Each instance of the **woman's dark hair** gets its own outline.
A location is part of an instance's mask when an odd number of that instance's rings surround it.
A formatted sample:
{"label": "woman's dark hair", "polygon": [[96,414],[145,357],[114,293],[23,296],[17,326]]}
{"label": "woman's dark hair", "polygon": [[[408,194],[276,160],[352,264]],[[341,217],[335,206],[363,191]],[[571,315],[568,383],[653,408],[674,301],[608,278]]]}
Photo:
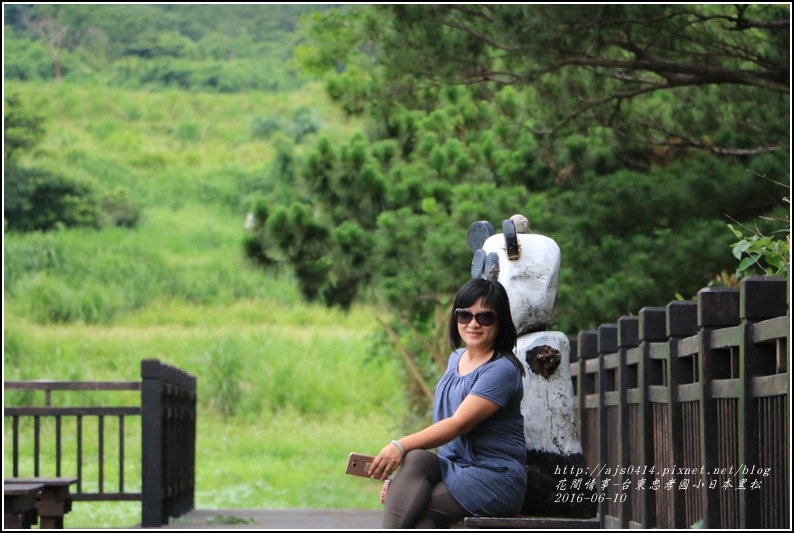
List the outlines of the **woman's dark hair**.
{"label": "woman's dark hair", "polygon": [[498,282],[481,278],[474,278],[463,285],[458,292],[453,303],[449,320],[449,341],[453,350],[461,347],[462,341],[457,325],[455,309],[462,308],[468,308],[481,299],[484,307],[494,312],[497,317],[498,332],[494,345],[494,354],[491,361],[503,356],[511,360],[524,377],[525,369],[514,353],[517,341],[517,332],[512,319],[508,295],[503,285]]}

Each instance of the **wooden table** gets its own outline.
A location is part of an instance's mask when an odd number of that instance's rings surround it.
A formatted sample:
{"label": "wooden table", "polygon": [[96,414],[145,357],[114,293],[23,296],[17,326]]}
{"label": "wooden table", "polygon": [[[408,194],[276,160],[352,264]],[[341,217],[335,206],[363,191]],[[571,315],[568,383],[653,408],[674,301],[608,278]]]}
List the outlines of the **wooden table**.
{"label": "wooden table", "polygon": [[4,529],[29,529],[38,522],[38,516],[35,504],[37,496],[43,491],[45,485],[38,483],[10,483],[4,482]]}
{"label": "wooden table", "polygon": [[35,499],[35,509],[40,520],[39,529],[64,529],[64,515],[70,511],[72,506],[72,500],[69,487],[78,481],[78,478],[58,477],[60,478],[8,478],[4,480],[5,487],[16,485],[41,485],[42,489]]}

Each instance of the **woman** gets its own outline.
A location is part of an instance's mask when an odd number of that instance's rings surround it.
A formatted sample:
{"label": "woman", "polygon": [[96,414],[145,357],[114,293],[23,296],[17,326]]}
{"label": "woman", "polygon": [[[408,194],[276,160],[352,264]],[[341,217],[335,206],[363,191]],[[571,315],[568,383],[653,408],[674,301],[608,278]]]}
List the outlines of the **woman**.
{"label": "woman", "polygon": [[[501,283],[484,279],[472,279],[461,288],[455,298],[449,324],[449,339],[453,350],[446,371],[436,387],[432,425],[418,432],[393,441],[384,447],[373,461],[369,472],[371,477],[384,480],[399,466],[399,470],[389,487],[384,510],[383,528],[447,528],[467,516],[513,516],[521,510],[526,490],[526,449],[520,404],[523,394],[523,366],[513,353],[518,336],[512,321],[507,293]],[[427,450],[437,448],[437,454]]]}

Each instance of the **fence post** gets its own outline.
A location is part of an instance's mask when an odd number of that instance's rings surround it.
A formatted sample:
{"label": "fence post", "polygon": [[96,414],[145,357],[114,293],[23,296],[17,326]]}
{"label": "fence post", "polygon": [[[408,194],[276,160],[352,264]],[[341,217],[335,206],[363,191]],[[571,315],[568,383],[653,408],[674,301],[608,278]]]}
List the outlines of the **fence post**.
{"label": "fence post", "polygon": [[[784,368],[788,373],[788,366],[778,360],[782,354],[777,354],[774,345],[768,354],[756,345],[753,338],[754,324],[767,319],[786,316],[788,308],[787,304],[786,279],[778,277],[759,276],[746,278],[741,282],[739,301],[741,325],[739,347],[739,372],[741,386],[738,415],[738,429],[739,437],[738,464],[747,468],[737,476],[745,488],[739,491],[740,529],[758,529],[768,527],[788,527],[771,518],[784,506],[789,504],[789,499],[784,496],[765,501],[762,497],[763,491],[784,492],[786,483],[777,483],[773,481],[788,477],[787,468],[779,464],[788,462],[778,455],[776,462],[770,457],[761,457],[762,440],[767,450],[773,447],[767,443],[783,442],[784,435],[790,435],[785,429],[787,417],[783,414],[787,397],[762,395],[753,392],[753,379],[762,376],[774,376]],[[774,465],[769,476],[764,477],[756,473],[756,469],[768,466],[771,461]],[[777,491],[764,486],[759,490],[754,483],[772,485]]]}
{"label": "fence post", "polygon": [[[702,500],[703,528],[738,528],[738,516],[733,515],[733,505],[731,495],[720,493],[724,490],[720,483],[709,479],[720,468],[736,467],[735,461],[738,448],[733,450],[733,443],[725,439],[739,439],[735,432],[731,435],[725,430],[721,436],[720,430],[723,425],[732,425],[734,415],[728,405],[718,412],[718,401],[714,396],[714,381],[732,378],[733,364],[732,357],[723,357],[713,349],[712,338],[714,330],[739,325],[739,291],[735,289],[717,288],[703,288],[698,293],[699,360],[701,393],[700,410],[700,439],[702,463],[705,470],[702,481],[706,486]],[[716,474],[721,480],[730,481],[730,474],[726,473]]]}
{"label": "fence post", "polygon": [[[622,529],[629,529],[633,506],[633,493],[631,489],[631,482],[632,474],[628,470],[633,463],[633,456],[636,452],[639,434],[634,431],[632,426],[636,424],[636,416],[632,416],[632,410],[635,414],[639,408],[637,397],[637,364],[629,364],[628,355],[629,350],[638,346],[639,342],[639,320],[635,317],[623,316],[618,319],[617,328],[618,374],[619,408],[618,412],[620,433],[624,438],[620,439],[621,447],[619,462],[621,469],[618,473],[615,497],[617,501],[619,521]],[[629,400],[629,390],[632,394],[633,399]]]}
{"label": "fence post", "polygon": [[165,517],[181,515],[194,508],[195,470],[196,395],[196,378],[176,368],[167,366],[164,370],[166,374],[166,421],[165,441],[168,449],[168,476],[165,481],[168,495],[164,512]]}
{"label": "fence post", "polygon": [[141,363],[141,415],[142,437],[142,527],[159,527],[167,522],[163,507],[164,488],[163,483],[164,468],[163,431],[163,415],[162,394],[163,390],[162,373],[162,367],[160,361],[155,359],[143,359]]}
{"label": "fence post", "polygon": [[584,456],[591,478],[599,460],[599,444],[600,440],[599,427],[599,408],[598,397],[600,386],[598,382],[598,366],[597,333],[593,331],[580,331],[577,336],[577,348],[578,352],[579,376],[577,387],[577,404],[578,408],[577,423]]}
{"label": "fence post", "polygon": [[[660,454],[657,468],[667,468],[672,466],[685,464],[684,420],[684,411],[680,397],[679,387],[686,378],[688,383],[696,379],[694,375],[696,369],[686,372],[680,360],[682,342],[697,333],[697,305],[695,301],[673,301],[667,305],[667,321],[668,351],[665,370],[667,374],[668,395],[666,435],[660,435],[660,441],[656,445],[665,451]],[[657,491],[657,528],[686,528],[692,524],[685,524],[686,493],[681,490],[670,491]],[[699,446],[693,447],[695,452],[700,453]]]}
{"label": "fence post", "polygon": [[[619,408],[614,401],[616,381],[615,369],[616,365],[609,365],[606,359],[617,352],[617,324],[602,324],[598,329],[599,389],[598,393],[599,413],[599,462],[602,470],[616,467],[620,456],[620,440],[616,444],[616,449],[610,448],[610,418],[614,418],[613,414],[617,414]],[[610,505],[612,501],[605,492],[602,486],[604,478],[600,474],[597,480],[598,484],[598,494],[603,497],[599,507],[602,528],[609,528],[620,527],[617,523],[619,516],[610,514]]]}
{"label": "fence post", "polygon": [[664,372],[659,363],[650,359],[651,343],[657,343],[666,341],[666,309],[661,307],[647,307],[640,310],[638,328],[638,341],[640,345],[640,359],[638,365],[639,410],[637,430],[639,434],[637,456],[637,463],[633,465],[637,469],[631,486],[638,487],[639,509],[639,527],[645,529],[656,527],[655,498],[655,492],[645,488],[639,489],[639,482],[641,478],[645,484],[647,469],[654,465],[653,418],[652,406],[649,396],[649,389],[651,385],[662,385],[664,377]]}

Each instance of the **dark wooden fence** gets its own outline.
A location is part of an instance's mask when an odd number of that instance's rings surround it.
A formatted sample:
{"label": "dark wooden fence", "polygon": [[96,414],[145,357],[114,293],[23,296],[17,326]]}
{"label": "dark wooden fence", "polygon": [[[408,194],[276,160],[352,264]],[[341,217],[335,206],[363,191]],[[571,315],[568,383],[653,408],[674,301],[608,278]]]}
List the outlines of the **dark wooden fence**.
{"label": "dark wooden fence", "polygon": [[757,276],[743,280],[739,289],[702,288],[695,301],[673,301],[665,307],[642,308],[638,317],[621,317],[616,324],[604,324],[595,331],[579,332],[571,358],[571,373],[576,394],[577,424],[590,476],[598,482],[602,528],[688,528],[702,520],[702,527],[723,529],[790,528],[789,458],[789,409],[790,317],[787,279]]}
{"label": "dark wooden fence", "polygon": [[[185,372],[152,359],[141,361],[141,381],[124,382],[36,381],[4,381],[4,390],[41,391],[44,395],[42,406],[4,406],[4,417],[11,420],[12,465],[6,465],[6,473],[16,477],[47,477],[76,476],[78,480],[73,501],[142,501],[142,527],[158,527],[168,523],[169,517],[179,517],[194,508],[196,419],[196,379]],[[51,405],[54,391],[140,391],[140,401],[131,406],[103,407],[91,406],[96,400],[87,400],[88,406],[64,407]],[[32,472],[20,472],[20,418],[32,418],[33,443]],[[54,420],[54,444],[55,453],[54,472],[42,472],[42,421],[46,417]],[[140,422],[141,458],[134,458],[131,466],[124,450],[130,417],[138,417]],[[97,450],[96,456],[84,452],[84,433],[90,418],[96,419]],[[76,442],[76,472],[63,472],[63,444],[65,440]],[[105,448],[106,427],[112,419],[117,419],[118,448],[109,454]],[[140,467],[140,490],[129,490],[124,473]],[[106,486],[106,470],[117,472],[118,485],[115,489]],[[96,460],[97,479],[86,479],[87,461]],[[64,435],[63,427],[75,428],[76,435]]]}

